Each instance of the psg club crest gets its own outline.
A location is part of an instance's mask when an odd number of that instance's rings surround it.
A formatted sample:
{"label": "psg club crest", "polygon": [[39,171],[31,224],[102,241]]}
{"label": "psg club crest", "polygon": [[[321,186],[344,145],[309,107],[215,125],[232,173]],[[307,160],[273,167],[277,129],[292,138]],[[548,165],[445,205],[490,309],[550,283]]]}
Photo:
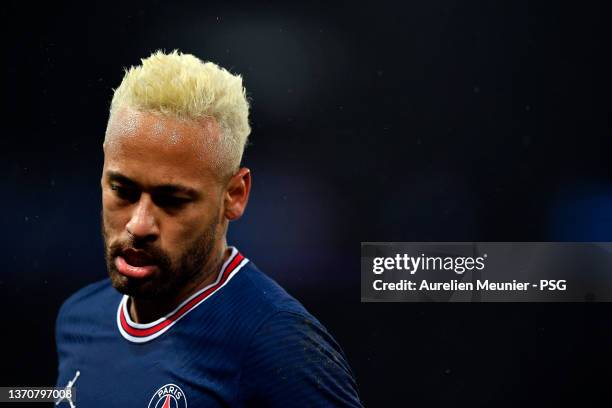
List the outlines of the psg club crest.
{"label": "psg club crest", "polygon": [[157,390],[149,402],[148,408],[187,408],[187,403],[185,395],[181,388],[174,384],[166,384]]}

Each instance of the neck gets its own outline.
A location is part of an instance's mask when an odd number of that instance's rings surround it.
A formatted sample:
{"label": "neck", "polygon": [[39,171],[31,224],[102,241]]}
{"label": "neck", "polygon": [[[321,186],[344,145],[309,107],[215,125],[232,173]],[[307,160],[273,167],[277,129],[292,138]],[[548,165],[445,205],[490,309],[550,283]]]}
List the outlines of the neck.
{"label": "neck", "polygon": [[190,282],[175,295],[165,299],[156,299],[154,300],[130,297],[129,309],[129,313],[132,320],[137,323],[148,323],[156,320],[164,316],[172,311],[186,299],[193,294],[214,282],[217,278],[223,264],[229,257],[232,249],[228,248],[224,239],[217,249],[213,250],[203,269],[200,279],[195,279],[194,282]]}

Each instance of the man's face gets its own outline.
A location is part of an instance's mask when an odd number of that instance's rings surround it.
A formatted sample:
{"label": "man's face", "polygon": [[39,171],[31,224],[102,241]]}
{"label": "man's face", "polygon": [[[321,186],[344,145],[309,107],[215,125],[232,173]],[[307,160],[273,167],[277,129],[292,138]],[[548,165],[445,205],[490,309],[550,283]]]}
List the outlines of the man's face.
{"label": "man's face", "polygon": [[218,249],[224,238],[223,199],[224,190],[216,172],[214,148],[219,138],[219,127],[214,119],[197,122],[180,120],[172,117],[125,108],[114,114],[109,123],[104,148],[104,165],[101,183],[102,189],[102,227],[107,265],[113,286],[120,292],[143,299],[174,297],[188,283],[201,278],[212,251]]}

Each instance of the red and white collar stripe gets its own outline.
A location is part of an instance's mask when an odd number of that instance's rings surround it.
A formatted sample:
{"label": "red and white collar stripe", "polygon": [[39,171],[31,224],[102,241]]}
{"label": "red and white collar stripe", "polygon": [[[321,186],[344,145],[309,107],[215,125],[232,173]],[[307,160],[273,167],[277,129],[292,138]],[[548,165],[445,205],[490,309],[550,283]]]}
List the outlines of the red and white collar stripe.
{"label": "red and white collar stripe", "polygon": [[165,316],[151,323],[141,324],[133,322],[129,316],[128,305],[129,296],[124,295],[118,306],[117,315],[117,323],[119,331],[124,338],[135,343],[144,343],[154,339],[161,335],[171,328],[174,324],[199,305],[227,284],[230,280],[249,260],[239,253],[236,248],[230,246],[231,253],[228,259],[223,265],[216,281],[197,292],[184,301],[175,309]]}

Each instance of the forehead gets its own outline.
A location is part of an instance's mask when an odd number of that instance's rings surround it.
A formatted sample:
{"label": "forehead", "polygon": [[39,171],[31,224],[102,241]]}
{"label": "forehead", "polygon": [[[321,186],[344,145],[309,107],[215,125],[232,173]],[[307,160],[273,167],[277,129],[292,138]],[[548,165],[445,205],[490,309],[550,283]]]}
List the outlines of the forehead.
{"label": "forehead", "polygon": [[128,108],[123,108],[113,114],[108,124],[104,146],[104,171],[116,171],[140,183],[153,185],[171,182],[192,183],[204,183],[208,179],[216,177],[217,161],[217,148],[220,136],[220,129],[214,117],[196,121],[186,120],[151,112],[143,112]]}

